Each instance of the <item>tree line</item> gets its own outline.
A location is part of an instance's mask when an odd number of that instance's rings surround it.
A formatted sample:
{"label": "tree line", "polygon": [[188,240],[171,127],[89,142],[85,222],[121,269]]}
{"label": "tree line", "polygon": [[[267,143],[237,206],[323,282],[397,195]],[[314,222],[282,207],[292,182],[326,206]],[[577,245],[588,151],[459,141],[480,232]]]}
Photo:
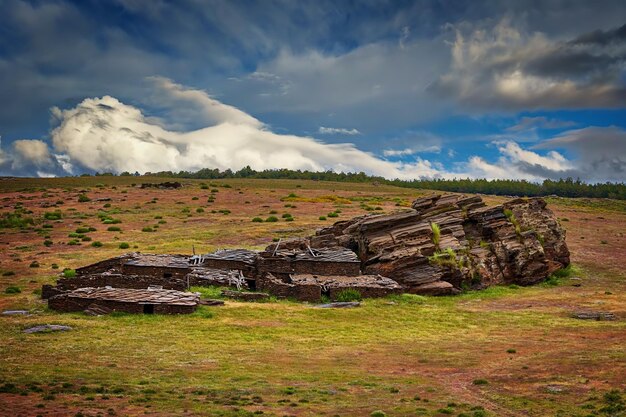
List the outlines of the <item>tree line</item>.
{"label": "tree line", "polygon": [[[547,179],[542,182],[533,182],[525,180],[488,179],[441,179],[389,180],[379,176],[368,175],[363,172],[355,173],[350,173],[327,171],[319,172],[283,169],[256,171],[248,166],[236,171],[205,168],[195,172],[185,171],[176,172],[166,171],[144,174],[172,178],[205,179],[213,180],[235,178],[280,179],[294,179],[305,180],[385,184],[408,188],[437,190],[455,192],[513,196],[546,196],[608,198],[626,200],[626,183],[587,183],[578,179],[568,178],[556,180]],[[127,172],[119,175],[134,175]]]}

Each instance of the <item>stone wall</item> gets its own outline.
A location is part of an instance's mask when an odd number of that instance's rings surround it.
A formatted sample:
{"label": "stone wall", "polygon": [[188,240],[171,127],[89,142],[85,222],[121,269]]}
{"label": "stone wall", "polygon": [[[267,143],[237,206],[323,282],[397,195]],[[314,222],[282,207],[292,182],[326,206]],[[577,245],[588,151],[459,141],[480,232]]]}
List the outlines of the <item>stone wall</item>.
{"label": "stone wall", "polygon": [[278,297],[291,298],[301,301],[314,302],[320,302],[322,293],[320,285],[314,282],[306,283],[302,282],[297,285],[291,283],[287,283],[269,273],[257,279],[257,289],[271,294]]}

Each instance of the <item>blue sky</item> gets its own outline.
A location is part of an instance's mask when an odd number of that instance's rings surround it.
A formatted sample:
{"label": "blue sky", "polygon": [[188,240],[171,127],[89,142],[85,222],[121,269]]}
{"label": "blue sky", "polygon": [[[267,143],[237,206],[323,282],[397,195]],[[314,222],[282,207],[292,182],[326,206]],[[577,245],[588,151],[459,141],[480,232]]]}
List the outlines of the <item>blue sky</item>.
{"label": "blue sky", "polygon": [[391,178],[452,177],[521,178],[537,181],[547,178],[576,177],[589,181],[623,181],[626,177],[626,4],[622,1],[300,1],[166,1],[162,0],[62,1],[0,0],[0,101],[0,175],[45,176],[99,172],[193,170],[203,168],[238,169],[248,164],[256,169],[286,168],[366,172]]}

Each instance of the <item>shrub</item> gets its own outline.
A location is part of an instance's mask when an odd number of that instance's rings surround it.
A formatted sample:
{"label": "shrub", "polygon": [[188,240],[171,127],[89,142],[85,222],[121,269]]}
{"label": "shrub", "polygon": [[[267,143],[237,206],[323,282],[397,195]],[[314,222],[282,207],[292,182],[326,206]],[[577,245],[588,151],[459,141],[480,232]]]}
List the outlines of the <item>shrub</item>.
{"label": "shrub", "polygon": [[125,242],[121,242],[123,243],[120,243],[118,247],[120,248],[118,249],[127,249],[131,246],[127,243]]}
{"label": "shrub", "polygon": [[162,216],[154,216],[154,220],[155,219],[159,220],[163,218]]}
{"label": "shrub", "polygon": [[439,225],[435,223],[431,223],[432,238],[432,242],[438,249],[440,243],[441,231]]}
{"label": "shrub", "polygon": [[43,244],[47,247],[49,247],[53,245],[53,241],[47,239],[45,240],[44,240]]}
{"label": "shrub", "polygon": [[282,218],[288,218],[293,216],[289,213],[284,213],[282,216]]}
{"label": "shrub", "polygon": [[259,217],[254,217],[252,220],[252,222],[263,222],[263,219]]}
{"label": "shrub", "polygon": [[487,385],[490,383],[485,379],[475,379],[474,381],[473,379],[473,384],[476,385]]}
{"label": "shrub", "polygon": [[89,227],[78,227],[75,232],[79,234],[82,234],[87,233],[91,231]]}
{"label": "shrub", "polygon": [[275,216],[270,216],[265,219],[265,222],[277,222],[278,220],[279,219]]}
{"label": "shrub", "polygon": [[348,288],[339,292],[336,297],[336,301],[343,302],[361,301],[362,299],[361,293],[358,290],[350,288]]}
{"label": "shrub", "polygon": [[80,243],[77,239],[73,239],[71,240],[66,244],[74,246],[75,245],[80,245]]}
{"label": "shrub", "polygon": [[327,220],[326,216],[320,216],[319,219],[320,220],[324,221]]}
{"label": "shrub", "polygon": [[370,417],[386,417],[386,413],[381,410],[374,410],[370,415]]}
{"label": "shrub", "polygon": [[512,354],[516,353],[516,349],[511,349],[513,348],[509,349],[508,348],[507,353]]}
{"label": "shrub", "polygon": [[291,222],[295,220],[293,217],[288,217],[286,218],[285,219],[286,222]]}
{"label": "shrub", "polygon": [[20,287],[14,286],[10,286],[5,289],[5,293],[8,294],[16,294],[21,293],[21,291]]}
{"label": "shrub", "polygon": [[78,197],[78,202],[88,202],[92,200],[88,197],[88,196],[84,194],[80,194]]}
{"label": "shrub", "polygon": [[198,213],[204,213],[205,210],[202,208],[197,208],[196,211]]}
{"label": "shrub", "polygon": [[164,220],[160,220],[159,222],[158,220],[158,224],[165,224],[168,222]]}
{"label": "shrub", "polygon": [[74,278],[76,275],[76,271],[72,269],[64,269],[63,272],[63,276],[66,278]]}
{"label": "shrub", "polygon": [[88,236],[85,236],[81,238],[81,241],[85,242],[89,242],[93,239],[92,238]]}
{"label": "shrub", "polygon": [[58,264],[54,263],[51,265],[52,270],[53,269],[57,269],[59,268]]}
{"label": "shrub", "polygon": [[143,227],[141,231],[144,232],[154,232],[154,229],[152,227],[146,226],[148,227]]}
{"label": "shrub", "polygon": [[112,232],[117,232],[121,231],[121,228],[116,226],[111,226],[107,228],[107,231]]}
{"label": "shrub", "polygon": [[273,215],[279,213],[275,210],[272,210],[268,213],[271,214]]}
{"label": "shrub", "polygon": [[218,193],[219,191],[219,190],[214,188],[213,190],[212,188],[210,192],[213,193]]}
{"label": "shrub", "polygon": [[35,260],[36,261],[32,261],[29,266],[31,268],[39,268],[40,266],[39,262]]}
{"label": "shrub", "polygon": [[44,224],[43,223],[42,228],[47,229],[52,229],[53,227],[53,225],[51,224]]}
{"label": "shrub", "polygon": [[3,213],[0,219],[0,228],[22,228],[33,224],[34,222],[32,218],[23,216],[23,210],[19,209],[12,213]]}
{"label": "shrub", "polygon": [[6,271],[2,273],[2,276],[14,276],[15,274],[15,272],[13,271]]}
{"label": "shrub", "polygon": [[199,197],[195,196],[193,198],[192,196],[192,201],[200,200],[199,199]]}
{"label": "shrub", "polygon": [[339,216],[339,214],[335,212],[331,212],[327,214],[327,217],[332,218],[340,217]]}
{"label": "shrub", "polygon": [[209,189],[209,186],[205,184],[203,184],[199,187],[204,190]]}
{"label": "shrub", "polygon": [[91,246],[94,247],[102,247],[103,245],[103,243],[99,241],[95,241],[91,243]]}
{"label": "shrub", "polygon": [[48,212],[44,213],[44,218],[47,220],[59,220],[62,218],[62,214],[60,210],[56,210],[53,212]]}

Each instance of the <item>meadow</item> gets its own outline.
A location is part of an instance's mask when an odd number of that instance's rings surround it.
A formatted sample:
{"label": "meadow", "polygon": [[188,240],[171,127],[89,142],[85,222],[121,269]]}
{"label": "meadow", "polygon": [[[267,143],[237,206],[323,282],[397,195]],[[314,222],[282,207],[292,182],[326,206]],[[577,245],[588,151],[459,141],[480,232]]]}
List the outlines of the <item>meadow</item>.
{"label": "meadow", "polygon": [[[279,238],[312,234],[317,228],[359,215],[404,210],[414,198],[433,192],[378,184],[264,179],[182,180],[182,189],[139,189],[136,184],[172,180],[153,177],[82,177],[51,179],[0,179],[0,311],[23,308],[33,313],[27,316],[0,316],[0,415],[5,416],[167,416],[472,416],[626,416],[626,202],[617,200],[548,198],[548,203],[566,230],[573,266],[570,272],[533,287],[501,286],[451,297],[396,296],[365,301],[356,309],[317,309],[310,305],[284,300],[261,303],[226,302],[223,307],[202,307],[191,316],[138,316],[119,314],[99,317],[51,312],[39,297],[40,285],[55,282],[60,272],[130,251],[191,254],[231,247],[261,249]],[[74,329],[63,333],[25,334],[21,330],[37,324],[64,324]],[[587,321],[571,317],[576,311],[602,311],[615,313],[616,321]],[[489,204],[501,203],[504,197],[484,197]],[[216,289],[198,289],[211,297],[219,293]]]}

